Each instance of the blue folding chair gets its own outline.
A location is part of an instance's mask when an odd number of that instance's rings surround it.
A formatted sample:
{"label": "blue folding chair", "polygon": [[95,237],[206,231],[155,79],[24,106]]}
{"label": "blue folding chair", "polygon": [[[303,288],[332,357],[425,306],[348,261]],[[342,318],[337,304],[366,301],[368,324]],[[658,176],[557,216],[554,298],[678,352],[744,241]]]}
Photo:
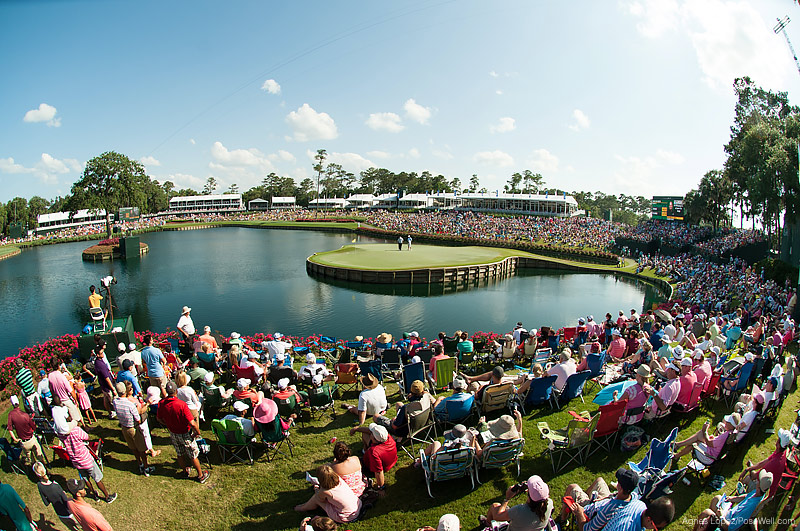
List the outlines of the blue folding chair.
{"label": "blue folding chair", "polygon": [[426,381],[425,376],[425,368],[423,362],[419,362],[417,363],[410,364],[402,366],[402,389],[404,394],[407,395],[411,392],[410,387],[415,380],[419,380],[424,383]]}
{"label": "blue folding chair", "polygon": [[[720,377],[719,387],[722,391],[727,406],[730,408],[742,392],[747,388],[752,370],[754,366],[754,362],[745,362],[738,371],[735,377]],[[728,382],[736,382],[736,384],[731,388],[725,385]]]}
{"label": "blue folding chair", "polygon": [[639,463],[627,462],[630,469],[640,474],[649,469],[654,469],[657,471],[662,471],[671,463],[672,457],[672,446],[678,434],[678,427],[675,427],[663,442],[655,438],[651,440],[649,448],[644,458]]}
{"label": "blue folding chair", "polygon": [[360,375],[371,374],[376,377],[379,382],[383,382],[383,374],[381,370],[382,365],[380,360],[369,360],[371,361],[359,362]]}
{"label": "blue folding chair", "polygon": [[550,403],[551,409],[554,408],[553,397],[553,386],[558,376],[553,375],[534,379],[531,383],[522,405],[523,413],[526,414],[532,408],[537,407],[546,403]]}
{"label": "blue folding chair", "polygon": [[592,373],[588,369],[574,374],[569,377],[562,391],[558,393],[557,400],[558,408],[562,407],[574,398],[580,397],[583,403],[584,402],[582,394],[585,384]]}
{"label": "blue folding chair", "polygon": [[600,353],[590,353],[587,357],[587,367],[590,372],[589,380],[593,388],[600,388],[599,378],[605,374],[605,366],[606,352]]}
{"label": "blue folding chair", "polygon": [[560,335],[556,335],[552,336],[548,336],[548,348],[550,348],[552,352],[556,352],[558,349],[560,341]]}

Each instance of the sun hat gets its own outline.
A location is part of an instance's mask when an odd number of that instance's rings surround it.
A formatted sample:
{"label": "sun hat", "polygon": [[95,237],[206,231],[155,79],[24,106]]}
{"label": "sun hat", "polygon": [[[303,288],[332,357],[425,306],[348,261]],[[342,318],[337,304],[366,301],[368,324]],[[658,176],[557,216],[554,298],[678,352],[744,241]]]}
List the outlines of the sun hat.
{"label": "sun hat", "polygon": [[207,372],[204,377],[204,381],[209,384],[213,382],[214,377],[214,373],[212,372]]}
{"label": "sun hat", "polygon": [[161,391],[159,387],[153,386],[148,387],[146,394],[148,402],[157,403],[161,400]]}
{"label": "sun hat", "polygon": [[773,474],[763,469],[761,469],[758,476],[759,486],[761,491],[764,492],[769,491],[772,485],[773,479]]}
{"label": "sun hat", "polygon": [[666,368],[667,369],[671,369],[678,373],[680,372],[680,369],[673,363],[669,363]]}
{"label": "sun hat", "polygon": [[436,531],[459,531],[461,527],[459,518],[454,514],[449,513],[442,516],[439,521]]}
{"label": "sun hat", "polygon": [[248,407],[244,402],[236,400],[233,405],[234,410],[239,411],[245,411],[249,408]]}
{"label": "sun hat", "polygon": [[358,335],[354,337],[354,340],[357,342],[363,341],[363,336]]}
{"label": "sun hat", "polygon": [[621,336],[620,331],[616,328],[612,330],[612,336]]}
{"label": "sun hat", "polygon": [[375,389],[378,385],[379,382],[375,376],[369,373],[362,375],[361,381],[363,386],[367,389]]}
{"label": "sun hat", "polygon": [[385,443],[388,439],[388,430],[384,427],[378,424],[374,423],[369,426],[370,432],[373,438],[380,443]]}
{"label": "sun hat", "polygon": [[319,386],[323,383],[323,379],[322,375],[318,374],[312,377],[312,384],[315,386]]}
{"label": "sun hat", "polygon": [[703,351],[700,349],[695,349],[695,351],[693,353],[693,358],[696,359],[700,359],[698,360],[704,359],[705,356]]}
{"label": "sun hat", "polygon": [[462,424],[455,424],[452,429],[445,432],[443,437],[447,440],[454,440],[459,439],[465,437],[467,432],[467,428]]}
{"label": "sun hat", "polygon": [[20,404],[18,397],[15,395],[11,395],[10,399],[12,406],[19,406]]}
{"label": "sun hat", "polygon": [[424,392],[424,385],[422,381],[418,380],[414,380],[411,385],[410,388],[410,392],[414,395],[422,395]]}
{"label": "sun hat", "polygon": [[711,347],[712,353],[713,351],[715,355],[719,356],[721,351],[720,347],[716,345]]}
{"label": "sun hat", "polygon": [[262,424],[267,424],[273,421],[278,413],[278,409],[277,405],[273,400],[264,398],[254,409],[253,414],[254,420]]}
{"label": "sun hat", "polygon": [[455,377],[453,380],[452,385],[453,389],[460,389],[462,390],[467,388],[467,385],[466,380],[460,377]]}
{"label": "sun hat", "polygon": [[316,356],[312,353],[308,353],[306,356],[306,362],[309,364],[315,364],[316,362]]}
{"label": "sun hat", "polygon": [[285,360],[285,354],[283,353],[277,353],[275,356],[276,361],[281,362]]}
{"label": "sun hat", "polygon": [[534,475],[528,478],[527,482],[528,496],[534,501],[542,501],[549,498],[549,487],[540,476]]}
{"label": "sun hat", "polygon": [[82,490],[84,490],[86,487],[85,483],[83,479],[76,479],[72,478],[66,481],[66,485],[71,494],[75,495]]}
{"label": "sun hat", "polygon": [[636,373],[640,376],[641,376],[646,379],[650,377],[651,376],[651,372],[649,366],[645,365],[641,365],[637,368]]}
{"label": "sun hat", "polygon": [[377,336],[376,341],[380,343],[390,343],[392,340],[393,336],[389,333],[384,332]]}
{"label": "sun hat", "polygon": [[617,470],[615,475],[618,483],[618,487],[628,493],[632,492],[637,488],[639,481],[639,477],[638,473],[628,468],[621,468]]}
{"label": "sun hat", "polygon": [[278,388],[281,389],[285,389],[289,386],[290,380],[289,378],[282,378],[278,380]]}
{"label": "sun hat", "polygon": [[191,312],[191,308],[187,306],[183,306],[182,311],[182,315],[183,315],[187,314]]}
{"label": "sun hat", "polygon": [[125,395],[126,393],[126,387],[124,382],[117,382],[115,385],[115,389],[117,393],[121,395]]}
{"label": "sun hat", "polygon": [[778,435],[780,443],[782,448],[786,448],[791,444],[797,444],[797,440],[793,437],[790,431],[783,428],[778,430]]}
{"label": "sun hat", "polygon": [[123,341],[118,344],[118,351],[123,352],[127,351],[126,350],[126,346]]}
{"label": "sun hat", "polygon": [[[243,389],[244,387],[248,386],[252,383],[249,379],[245,378],[239,378],[237,381],[237,386],[239,389]],[[286,379],[287,381],[288,383],[288,379]]]}
{"label": "sun hat", "polygon": [[690,367],[692,366],[692,360],[689,358],[683,358],[680,363],[681,367],[687,366]]}
{"label": "sun hat", "polygon": [[519,432],[518,432],[514,423],[514,420],[509,414],[505,414],[497,419],[488,423],[489,430],[496,439],[515,439],[520,437]]}
{"label": "sun hat", "polygon": [[235,332],[232,332],[230,335],[230,339],[238,339],[241,337],[239,333]]}

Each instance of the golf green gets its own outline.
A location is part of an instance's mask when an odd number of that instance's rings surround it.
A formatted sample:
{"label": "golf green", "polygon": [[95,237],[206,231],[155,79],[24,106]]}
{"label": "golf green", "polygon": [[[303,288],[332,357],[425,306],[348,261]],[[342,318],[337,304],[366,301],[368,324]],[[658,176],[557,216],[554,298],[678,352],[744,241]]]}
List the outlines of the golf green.
{"label": "golf green", "polygon": [[337,250],[313,254],[308,261],[325,266],[362,270],[387,271],[412,270],[487,264],[495,263],[512,256],[533,256],[528,253],[511,249],[474,246],[445,246],[413,244],[410,251],[404,243],[402,251],[398,250],[397,244],[356,244],[344,246]]}

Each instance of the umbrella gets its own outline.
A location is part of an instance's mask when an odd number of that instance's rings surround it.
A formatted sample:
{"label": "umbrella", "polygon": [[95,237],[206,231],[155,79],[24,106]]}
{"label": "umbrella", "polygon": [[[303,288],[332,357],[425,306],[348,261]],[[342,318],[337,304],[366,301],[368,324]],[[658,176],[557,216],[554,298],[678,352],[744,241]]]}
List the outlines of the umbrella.
{"label": "umbrella", "polygon": [[618,391],[618,397],[621,397],[625,390],[636,383],[636,379],[630,379],[608,385],[598,392],[593,401],[595,403],[602,406],[607,404],[613,401],[613,395],[614,391]]}
{"label": "umbrella", "polygon": [[672,322],[672,317],[669,312],[663,309],[656,309],[658,310],[654,310],[654,315],[660,319],[666,322]]}

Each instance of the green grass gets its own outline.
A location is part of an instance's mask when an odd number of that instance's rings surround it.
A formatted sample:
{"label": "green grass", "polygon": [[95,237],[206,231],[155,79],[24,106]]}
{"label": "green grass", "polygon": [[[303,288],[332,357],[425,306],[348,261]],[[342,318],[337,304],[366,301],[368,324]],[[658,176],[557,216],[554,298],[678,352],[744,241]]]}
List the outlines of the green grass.
{"label": "green grass", "polygon": [[17,246],[13,245],[2,245],[4,246],[0,246],[0,257],[1,257],[14,253],[18,252],[20,250]]}
{"label": "green grass", "polygon": [[[204,530],[294,530],[304,515],[293,511],[294,505],[304,502],[311,494],[311,488],[304,480],[304,473],[331,459],[331,446],[328,441],[333,437],[350,443],[356,452],[361,449],[360,438],[348,435],[354,419],[338,410],[336,420],[327,417],[292,430],[292,437],[296,445],[294,458],[281,457],[268,464],[261,455],[253,466],[242,464],[219,464],[217,449],[212,447],[213,474],[207,484],[175,479],[177,469],[167,433],[163,428],[153,428],[154,444],[164,452],[153,461],[158,470],[150,479],[132,474],[135,462],[121,439],[116,422],[103,418],[93,435],[106,439],[105,483],[110,489],[119,493],[119,499],[112,505],[90,502],[102,512],[117,531],[161,529]],[[435,526],[441,513],[452,512],[460,516],[464,530],[475,529],[478,517],[493,502],[500,500],[506,488],[518,480],[510,470],[484,472],[481,477],[484,484],[471,491],[469,480],[438,483],[433,486],[434,499],[428,498],[422,471],[413,467],[409,458],[401,454],[398,464],[388,475],[387,495],[367,515],[365,520],[341,528],[356,531],[379,530],[413,530],[426,524]],[[553,476],[549,460],[542,454],[545,444],[535,427],[538,421],[547,421],[552,428],[567,425],[569,409],[597,411],[589,394],[585,405],[576,400],[561,412],[540,409],[525,417],[523,432],[527,440],[520,479],[536,473],[548,482],[553,500],[559,500],[569,482],[587,486],[599,474],[610,480],[617,468],[644,457],[645,447],[634,454],[622,454],[617,445],[611,454],[597,453],[584,465]],[[776,436],[764,434],[765,424],[760,427],[747,452],[735,452],[727,457],[721,472],[728,479],[725,491],[729,493],[747,458],[757,462],[774,449]],[[665,529],[672,530],[688,529],[687,519],[694,518],[706,507],[715,493],[701,489],[695,480],[691,486],[678,485],[674,497],[679,519]],[[2,480],[13,485],[28,504],[42,529],[62,528],[51,507],[44,507],[33,482],[21,476],[5,474]],[[713,402],[710,409],[690,418],[691,422],[680,430],[680,439],[699,429],[707,417],[718,423],[727,411],[722,402]],[[792,393],[786,402],[774,427],[788,427],[793,420],[798,403],[798,393]],[[55,464],[53,477],[61,483],[77,474],[71,467],[60,462]],[[778,514],[784,503],[767,505],[762,515]],[[651,436],[663,438],[670,429],[665,427],[659,430],[647,430]],[[210,428],[203,424],[204,437],[213,440]],[[398,386],[389,383],[388,394],[395,394]],[[346,400],[353,403],[357,395],[349,393]]]}
{"label": "green grass", "polygon": [[457,247],[430,245],[412,245],[412,250],[408,251],[404,243],[403,251],[398,251],[397,243],[390,244],[365,244],[347,245],[337,250],[313,254],[310,260],[320,264],[353,269],[374,270],[402,270],[426,268],[449,267],[494,263],[512,256],[534,256],[529,253],[510,249],[473,246],[461,246]]}

